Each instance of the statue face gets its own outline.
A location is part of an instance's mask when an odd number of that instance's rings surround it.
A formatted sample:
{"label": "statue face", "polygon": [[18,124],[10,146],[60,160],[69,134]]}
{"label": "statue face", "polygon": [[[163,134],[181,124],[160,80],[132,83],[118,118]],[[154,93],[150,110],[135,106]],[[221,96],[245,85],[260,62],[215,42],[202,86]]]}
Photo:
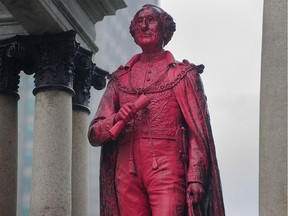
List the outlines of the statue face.
{"label": "statue face", "polygon": [[149,7],[150,8],[146,8],[139,12],[138,16],[136,17],[135,18],[135,25],[136,25],[134,37],[135,42],[144,50],[149,47],[150,48],[154,47],[155,48],[162,48],[162,38],[158,26],[159,28],[159,23],[157,20],[157,13],[153,8]]}

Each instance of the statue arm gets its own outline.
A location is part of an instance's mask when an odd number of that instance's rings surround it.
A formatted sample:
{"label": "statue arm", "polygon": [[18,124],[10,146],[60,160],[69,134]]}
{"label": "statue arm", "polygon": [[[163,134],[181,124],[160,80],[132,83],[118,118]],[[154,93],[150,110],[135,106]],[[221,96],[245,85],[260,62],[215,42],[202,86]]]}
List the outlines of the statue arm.
{"label": "statue arm", "polygon": [[[206,200],[208,200],[210,211],[212,215],[225,215],[221,185],[220,177],[216,155],[214,142],[211,128],[209,115],[205,96],[199,73],[194,66],[194,69],[189,71],[185,77],[174,87],[175,94],[180,96],[176,98],[182,110],[183,115],[187,123],[190,151],[189,165],[187,179],[188,183],[187,193],[192,192],[194,201],[195,190],[198,197],[198,201],[201,201],[203,191],[199,185],[204,186]],[[198,151],[193,151],[193,146],[200,150],[196,153]],[[179,97],[182,95],[186,95],[183,97]],[[200,155],[198,159],[196,155]],[[194,143],[192,135],[194,138]]]}
{"label": "statue arm", "polygon": [[189,160],[187,173],[186,177],[188,183],[198,183],[202,185],[204,188],[207,174],[208,166],[208,160],[207,153],[205,145],[202,140],[193,133],[190,135],[189,144]]}
{"label": "statue arm", "polygon": [[200,76],[195,66],[191,66],[190,68],[186,66],[187,73],[175,87],[173,88],[180,107],[186,123],[187,123],[187,136],[189,155],[189,160],[187,173],[186,177],[188,183],[198,183],[205,187],[205,181],[207,180],[207,176],[209,165],[209,158],[207,138],[207,131],[205,130],[206,126],[205,124],[210,124],[206,121],[208,112],[203,88]]}
{"label": "statue arm", "polygon": [[206,128],[205,124],[210,123],[206,121],[207,106],[204,93],[200,77],[198,72],[195,69],[188,72],[175,88],[175,93],[183,115],[187,125],[186,132],[187,130],[188,152],[188,168],[186,173],[187,189],[187,195],[189,198],[192,194],[194,204],[195,203],[200,203],[206,195],[205,191],[208,174],[209,161],[209,157],[207,139],[206,132],[205,128]]}
{"label": "statue arm", "polygon": [[97,111],[93,119],[90,124],[88,131],[88,138],[91,145],[96,146],[100,146],[112,140],[111,133],[110,135],[109,131],[115,123],[115,117],[119,109],[119,107],[118,96],[115,88],[115,84],[112,80],[108,85],[102,98]]}
{"label": "statue arm", "polygon": [[207,176],[209,164],[208,142],[207,131],[206,132],[207,125],[205,124],[210,124],[209,120],[208,111],[205,94],[200,75],[197,69],[194,69],[187,74],[186,80],[187,84],[186,85],[191,92],[190,98],[188,98],[189,102],[189,111],[192,112],[189,127],[189,131],[189,166],[187,176],[187,182],[197,182],[202,184],[202,186],[205,186],[205,181],[207,180]]}

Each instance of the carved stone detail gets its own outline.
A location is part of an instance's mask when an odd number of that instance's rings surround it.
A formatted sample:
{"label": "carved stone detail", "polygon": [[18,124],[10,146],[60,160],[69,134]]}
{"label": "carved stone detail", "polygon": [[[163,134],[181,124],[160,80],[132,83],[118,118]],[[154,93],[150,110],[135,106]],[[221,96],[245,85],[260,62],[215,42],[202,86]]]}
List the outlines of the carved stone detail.
{"label": "carved stone detail", "polygon": [[75,64],[75,73],[73,86],[75,93],[72,100],[74,109],[79,109],[87,111],[90,115],[90,111],[88,107],[89,104],[90,94],[91,83],[92,69],[93,64],[91,58],[92,60],[92,52],[81,47],[79,47],[76,57]]}
{"label": "carved stone detail", "polygon": [[75,39],[76,31],[67,31],[67,32],[55,34],[50,34],[38,36],[31,36],[31,40],[33,41],[35,49],[37,53],[37,65],[35,69],[35,89],[32,91],[35,96],[39,91],[49,89],[54,89],[63,90],[68,92],[74,95],[73,84],[73,78],[75,66],[75,61],[76,53],[78,46]]}
{"label": "carved stone detail", "polygon": [[11,95],[15,96],[19,99],[18,90],[19,86],[20,78],[19,74],[21,70],[25,71],[28,74],[31,70],[33,63],[31,55],[32,51],[30,47],[21,40],[21,37],[15,36],[15,37],[1,41],[0,44],[0,92]]}
{"label": "carved stone detail", "polygon": [[97,67],[92,61],[92,52],[85,49],[81,47],[79,47],[76,57],[75,66],[75,73],[73,86],[75,93],[73,97],[73,109],[81,109],[86,111],[90,113],[89,107],[90,94],[90,90],[91,86],[98,90],[105,88],[106,84],[106,80],[105,78],[109,73]]}
{"label": "carved stone detail", "polygon": [[100,68],[95,65],[94,64],[92,72],[92,76],[91,85],[97,90],[101,90],[105,88],[106,86],[106,76],[110,73]]}
{"label": "carved stone detail", "polygon": [[19,98],[18,91],[20,79],[20,71],[24,71],[28,75],[34,74],[35,82],[35,88],[32,93],[35,95],[40,91],[50,89],[54,89],[66,91],[72,94],[76,93],[73,98],[73,107],[83,109],[90,113],[88,106],[90,97],[90,89],[92,85],[97,91],[106,87],[106,77],[109,73],[95,65],[92,61],[92,52],[79,46],[75,39],[76,31],[68,31],[63,33],[36,35],[18,35],[12,38],[0,41],[0,93],[10,94]]}

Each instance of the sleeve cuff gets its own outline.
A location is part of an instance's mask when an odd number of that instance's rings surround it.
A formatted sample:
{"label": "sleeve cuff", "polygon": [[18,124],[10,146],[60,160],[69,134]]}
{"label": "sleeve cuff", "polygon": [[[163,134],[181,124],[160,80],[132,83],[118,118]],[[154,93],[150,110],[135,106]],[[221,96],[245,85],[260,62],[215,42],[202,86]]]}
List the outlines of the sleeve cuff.
{"label": "sleeve cuff", "polygon": [[206,176],[204,171],[196,170],[198,171],[188,170],[186,178],[188,179],[186,179],[188,183],[196,182],[202,184],[204,187],[205,183],[205,176]]}
{"label": "sleeve cuff", "polygon": [[88,133],[89,142],[94,146],[100,146],[109,141],[113,139],[112,138],[111,135],[109,131],[112,127],[114,122],[115,114],[114,114],[109,117],[108,118],[97,121],[93,121],[95,122],[93,124],[92,122],[89,128],[89,135]]}

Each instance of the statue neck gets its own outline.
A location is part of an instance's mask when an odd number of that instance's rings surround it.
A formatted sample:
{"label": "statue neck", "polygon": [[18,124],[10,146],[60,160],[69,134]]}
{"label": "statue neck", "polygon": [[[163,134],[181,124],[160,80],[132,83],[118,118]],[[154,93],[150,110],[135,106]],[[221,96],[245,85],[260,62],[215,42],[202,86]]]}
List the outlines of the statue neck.
{"label": "statue neck", "polygon": [[164,54],[166,53],[163,49],[162,51],[155,53],[142,53],[140,56],[140,62],[144,63],[155,62],[165,59],[166,55]]}

